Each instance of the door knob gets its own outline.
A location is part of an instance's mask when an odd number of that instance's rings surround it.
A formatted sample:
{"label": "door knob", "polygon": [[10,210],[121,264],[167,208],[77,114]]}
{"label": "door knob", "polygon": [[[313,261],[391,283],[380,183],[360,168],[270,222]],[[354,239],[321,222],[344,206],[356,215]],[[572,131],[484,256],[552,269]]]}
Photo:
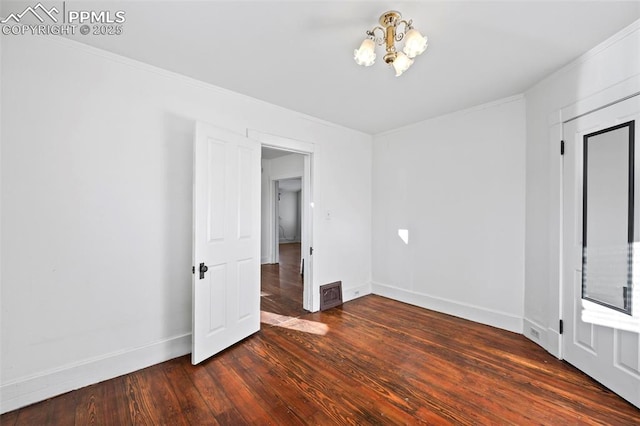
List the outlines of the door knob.
{"label": "door knob", "polygon": [[199,268],[199,279],[204,279],[204,276],[207,271],[208,271],[208,267],[203,263],[200,263]]}

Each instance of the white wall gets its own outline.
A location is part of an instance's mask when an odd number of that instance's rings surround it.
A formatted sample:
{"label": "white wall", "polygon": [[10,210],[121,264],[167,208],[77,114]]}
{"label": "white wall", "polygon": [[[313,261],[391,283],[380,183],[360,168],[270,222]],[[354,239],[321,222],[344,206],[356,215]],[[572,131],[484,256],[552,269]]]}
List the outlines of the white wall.
{"label": "white wall", "polygon": [[[526,103],[527,146],[526,151],[527,194],[526,201],[526,242],[525,319],[524,334],[544,347],[553,354],[559,355],[558,323],[560,316],[559,246],[560,242],[560,166],[559,143],[562,137],[559,110],[564,107],[585,107],[595,95],[614,92],[620,93],[608,101],[631,94],[640,73],[640,20],[631,25],[594,48],[572,63],[535,85],[525,93]],[[539,338],[532,334],[531,329],[538,331]]]}
{"label": "white wall", "polygon": [[247,128],[315,144],[313,177],[315,188],[314,201],[317,209],[333,209],[336,213],[331,224],[314,217],[314,283],[318,285],[342,279],[347,299],[354,289],[370,289],[371,254],[371,138],[372,137],[79,44],[53,37],[5,37],[2,44],[1,201],[2,208],[1,407],[2,412],[84,385],[121,374],[189,352],[191,323],[192,143],[196,119],[243,134]]}
{"label": "white wall", "polygon": [[273,159],[262,159],[262,211],[261,224],[262,228],[261,249],[261,263],[269,263],[273,258],[273,247],[271,229],[273,222],[273,202],[272,198],[273,181],[283,179],[302,177],[304,174],[304,156],[300,154],[291,154]]}
{"label": "white wall", "polygon": [[[524,98],[517,96],[423,122],[374,137],[373,214],[373,292],[411,303],[517,332],[522,330],[524,277],[525,123]],[[400,228],[409,230],[409,243],[405,244],[397,235]]]}
{"label": "white wall", "polygon": [[300,232],[299,213],[300,209],[299,200],[299,192],[287,191],[281,191],[279,207],[280,224],[279,235],[280,243],[293,242],[300,242]]}
{"label": "white wall", "polygon": [[291,154],[275,158],[271,160],[271,179],[274,180],[286,179],[298,177],[302,177],[304,173],[304,164],[303,155],[299,154]]}

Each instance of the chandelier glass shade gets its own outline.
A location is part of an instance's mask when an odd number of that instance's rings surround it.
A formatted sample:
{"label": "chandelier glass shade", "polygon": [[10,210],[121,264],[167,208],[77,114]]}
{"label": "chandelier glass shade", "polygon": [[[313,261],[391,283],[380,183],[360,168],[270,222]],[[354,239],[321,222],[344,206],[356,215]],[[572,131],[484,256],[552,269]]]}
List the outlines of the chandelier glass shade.
{"label": "chandelier glass shade", "polygon": [[[387,11],[379,19],[381,26],[377,26],[366,32],[367,37],[361,44],[360,48],[354,51],[354,59],[358,65],[365,66],[372,66],[376,58],[375,47],[384,45],[386,52],[383,58],[386,63],[393,66],[397,77],[407,70],[413,63],[416,56],[424,52],[428,46],[428,39],[415,29],[413,28],[411,20],[407,21],[403,19],[400,13],[396,11]],[[404,40],[404,46],[401,52],[397,51],[395,43]]]}
{"label": "chandelier glass shade", "polygon": [[376,58],[375,47],[375,43],[373,39],[367,38],[362,43],[359,49],[354,50],[354,58],[357,64],[363,66],[370,66],[374,64]]}

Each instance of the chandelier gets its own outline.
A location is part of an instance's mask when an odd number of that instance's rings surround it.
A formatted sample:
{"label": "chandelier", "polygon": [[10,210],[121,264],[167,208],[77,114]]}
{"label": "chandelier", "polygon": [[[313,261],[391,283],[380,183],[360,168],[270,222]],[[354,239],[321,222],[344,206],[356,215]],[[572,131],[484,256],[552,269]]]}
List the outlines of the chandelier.
{"label": "chandelier", "polygon": [[[383,26],[377,26],[366,32],[367,37],[362,43],[359,49],[354,50],[354,59],[358,65],[367,66],[372,66],[376,59],[375,46],[376,44],[380,46],[385,45],[386,49],[386,53],[383,58],[386,63],[393,66],[397,77],[407,70],[413,63],[416,56],[424,52],[428,45],[427,37],[425,37],[412,26],[412,20],[407,21],[402,19],[401,13],[395,11],[389,11],[380,16],[379,23]],[[396,51],[395,43],[404,40],[405,44],[401,52]]]}

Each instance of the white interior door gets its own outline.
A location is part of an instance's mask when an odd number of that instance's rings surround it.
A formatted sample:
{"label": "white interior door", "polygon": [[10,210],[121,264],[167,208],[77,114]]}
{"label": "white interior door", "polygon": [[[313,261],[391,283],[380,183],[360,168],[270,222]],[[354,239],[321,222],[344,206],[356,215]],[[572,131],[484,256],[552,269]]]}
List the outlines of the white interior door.
{"label": "white interior door", "polygon": [[[583,210],[584,136],[624,123],[635,120],[635,134],[639,135],[640,113],[640,96],[636,96],[606,108],[593,112],[564,124],[563,131],[565,150],[563,161],[563,283],[562,305],[564,327],[563,342],[563,358],[635,405],[640,407],[640,339],[638,333],[582,321],[583,297],[583,273],[592,273],[594,263],[586,262],[587,268],[583,272]],[[602,223],[596,225],[600,236],[610,232],[623,234],[624,242],[627,243],[626,223]],[[640,215],[637,207],[640,196],[635,195],[635,224]],[[603,181],[612,180],[618,172],[613,170]],[[638,145],[636,144],[635,165],[638,170]],[[611,203],[620,202],[619,198],[611,194]],[[635,226],[634,241],[638,241],[638,226]],[[605,260],[604,267],[612,266],[613,260]],[[587,232],[587,250],[591,250],[589,236]],[[615,192],[613,187],[605,188],[605,199],[606,191]],[[588,203],[587,214],[591,211]],[[634,193],[638,194],[638,184]],[[605,200],[605,209],[609,206]]]}
{"label": "white interior door", "polygon": [[202,123],[197,123],[194,147],[194,223],[193,248],[194,258],[192,363],[196,364],[259,330],[260,324],[260,166],[261,148],[259,143],[239,135]]}

